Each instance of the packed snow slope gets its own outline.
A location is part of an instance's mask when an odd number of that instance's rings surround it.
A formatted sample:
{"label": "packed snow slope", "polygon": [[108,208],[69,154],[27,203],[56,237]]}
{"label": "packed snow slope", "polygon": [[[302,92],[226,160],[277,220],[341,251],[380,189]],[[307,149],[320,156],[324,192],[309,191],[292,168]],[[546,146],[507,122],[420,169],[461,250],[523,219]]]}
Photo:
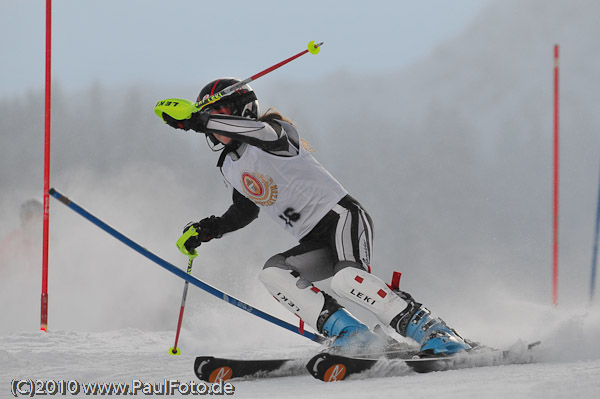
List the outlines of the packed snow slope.
{"label": "packed snow slope", "polygon": [[[486,368],[422,375],[405,372],[398,376],[359,376],[352,381],[326,385],[307,376],[235,382],[237,397],[360,397],[390,394],[409,397],[594,397],[600,390],[600,312],[598,299],[590,300],[590,268],[600,160],[600,104],[599,3],[592,0],[511,0],[493,2],[463,34],[453,38],[409,69],[387,71],[372,77],[348,70],[308,82],[278,81],[276,74],[253,84],[264,110],[273,105],[294,120],[303,138],[316,150],[315,155],[369,211],[375,222],[374,273],[387,281],[395,269],[403,272],[401,287],[467,337],[501,349],[521,341],[543,340],[537,364]],[[47,378],[110,382],[138,379],[150,382],[171,378],[193,380],[193,357],[208,354],[253,357],[307,355],[319,349],[315,344],[256,318],[191,287],[180,342],[182,356],[169,356],[167,351],[173,344],[183,282],[122,244],[53,199],[50,206],[49,334],[39,333],[41,224],[21,226],[17,210],[26,199],[39,196],[42,179],[41,165],[43,120],[43,92],[0,102],[0,180],[0,397],[10,397],[10,381],[15,378]],[[81,93],[61,93],[59,81],[53,95],[52,185],[102,220],[166,260],[184,269],[188,260],[179,254],[174,244],[186,222],[226,211],[230,199],[215,166],[217,156],[207,148],[203,135],[172,131],[151,112],[157,100],[172,97],[194,98],[203,82],[215,79],[211,75],[184,87],[106,88],[100,82]],[[245,229],[200,247],[193,275],[265,311],[296,324],[297,319],[279,306],[260,284],[256,276],[267,258],[295,245],[293,238],[280,235],[271,221],[261,218]],[[553,45],[561,44],[561,112],[560,271],[558,307],[552,305],[551,273],[552,189],[552,113]],[[241,65],[238,75],[245,77],[255,70]]]}
{"label": "packed snow slope", "polygon": [[[13,379],[76,380],[81,383],[99,382],[104,383],[121,382],[133,385],[134,381],[149,383],[159,383],[165,380],[196,381],[192,367],[195,356],[201,354],[230,355],[247,358],[264,358],[282,356],[308,356],[318,349],[312,344],[279,331],[259,325],[239,311],[230,314],[244,325],[244,329],[230,330],[216,342],[215,333],[208,325],[218,326],[222,319],[209,316],[193,320],[189,328],[184,329],[180,356],[172,356],[167,353],[173,339],[173,332],[148,332],[137,329],[125,329],[93,333],[66,331],[13,333],[0,337],[0,361],[3,366],[0,372],[0,397],[10,397],[10,384]],[[387,395],[397,397],[426,398],[439,395],[449,398],[556,398],[595,397],[600,389],[600,363],[596,340],[600,325],[591,323],[588,316],[585,323],[570,319],[555,328],[546,328],[543,334],[545,341],[538,356],[540,363],[524,365],[489,367],[434,373],[423,375],[404,369],[393,369],[394,373],[382,376],[368,372],[345,381],[327,384],[313,378],[307,374],[258,380],[231,380],[235,390],[235,397],[250,398],[280,397],[285,398],[319,398],[342,397],[351,399]],[[218,310],[227,313],[237,311],[224,308]],[[255,337],[257,331],[261,332],[262,340]],[[248,340],[253,342],[253,349],[249,350]],[[205,329],[199,328],[198,324],[207,325]]]}

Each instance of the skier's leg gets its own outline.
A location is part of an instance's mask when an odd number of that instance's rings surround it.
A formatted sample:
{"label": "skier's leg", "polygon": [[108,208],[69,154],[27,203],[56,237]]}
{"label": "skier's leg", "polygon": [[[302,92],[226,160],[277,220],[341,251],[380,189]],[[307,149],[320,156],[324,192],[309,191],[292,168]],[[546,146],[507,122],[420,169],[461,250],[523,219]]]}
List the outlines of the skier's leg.
{"label": "skier's leg", "polygon": [[372,219],[356,200],[348,196],[332,209],[331,213],[335,214],[335,224],[329,231],[331,235],[329,240],[335,259],[334,270],[334,274],[342,268],[351,267],[362,268],[370,273],[370,265],[373,243],[373,226]]}
{"label": "skier's leg", "polygon": [[390,325],[401,335],[412,339],[421,345],[421,351],[425,353],[438,354],[444,353],[449,354],[471,348],[456,331],[448,327],[443,320],[431,317],[431,313],[408,294],[404,292],[391,290],[382,280],[371,274],[358,268],[346,267],[336,273],[331,282],[332,291],[341,297],[346,298],[368,310],[377,316],[380,321],[386,325]]}
{"label": "skier's leg", "polygon": [[373,234],[373,223],[368,214],[356,200],[347,196],[335,206],[327,217],[331,218],[328,223],[327,233],[331,235],[329,239],[335,259],[334,276],[331,282],[331,288],[338,296],[347,298],[372,312],[386,325],[391,325],[402,335],[413,339],[420,343],[422,350],[436,353],[450,353],[470,348],[460,336],[446,326],[443,321],[431,318],[429,311],[414,301],[411,296],[401,292],[394,292],[381,280],[370,273],[370,262]]}
{"label": "skier's leg", "polygon": [[[304,275],[315,276],[319,275],[323,279],[331,276],[332,265],[330,249],[322,246],[301,245],[285,253],[276,255],[269,259],[258,277],[271,294],[287,309],[298,316],[317,331],[328,337],[335,338],[331,346],[340,350],[355,352],[359,350],[375,350],[374,346],[381,343],[380,337],[369,330],[367,326],[354,317],[331,296],[317,288]],[[309,264],[323,266],[322,271],[309,270]],[[310,247],[314,250],[303,253],[300,252]],[[307,264],[302,260],[310,260]],[[323,270],[330,270],[326,274]],[[301,274],[298,269],[302,270]]]}

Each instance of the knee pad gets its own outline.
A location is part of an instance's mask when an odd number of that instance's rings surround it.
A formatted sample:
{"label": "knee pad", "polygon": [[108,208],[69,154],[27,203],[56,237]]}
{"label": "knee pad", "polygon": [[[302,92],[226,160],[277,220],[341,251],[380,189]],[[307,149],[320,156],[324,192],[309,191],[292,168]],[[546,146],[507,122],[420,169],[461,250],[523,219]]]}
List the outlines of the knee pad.
{"label": "knee pad", "polygon": [[286,309],[295,314],[307,323],[308,325],[317,330],[319,316],[324,307],[325,301],[325,296],[319,289],[315,287],[307,280],[301,278],[297,272],[276,267],[267,267],[259,273],[259,280],[264,284],[267,289]]}
{"label": "knee pad", "polygon": [[364,270],[355,268],[348,267],[336,273],[331,282],[331,287],[334,292],[341,297],[348,299],[375,314],[380,321],[386,325],[390,325],[390,323],[396,316],[407,308],[409,304],[396,294],[380,279]]}

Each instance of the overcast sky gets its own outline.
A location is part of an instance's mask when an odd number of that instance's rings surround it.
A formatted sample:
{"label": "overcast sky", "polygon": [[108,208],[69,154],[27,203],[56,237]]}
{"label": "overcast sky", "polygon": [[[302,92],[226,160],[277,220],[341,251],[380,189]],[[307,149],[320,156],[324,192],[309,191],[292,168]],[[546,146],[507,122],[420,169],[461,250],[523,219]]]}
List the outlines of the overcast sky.
{"label": "overcast sky", "polygon": [[[317,59],[310,54],[276,72],[279,78],[306,79],[340,71],[361,72],[384,71],[404,66],[426,55],[436,47],[463,31],[491,0],[397,0],[381,1],[321,0],[281,1],[276,0],[211,2],[194,0],[53,0],[52,66],[53,78],[66,90],[84,88],[95,82],[110,86],[139,84],[202,84],[219,76],[234,76],[245,78],[305,49],[309,40],[324,41],[325,45]],[[0,43],[0,98],[8,98],[44,87],[45,45],[45,0],[0,0],[0,33],[4,39]]]}

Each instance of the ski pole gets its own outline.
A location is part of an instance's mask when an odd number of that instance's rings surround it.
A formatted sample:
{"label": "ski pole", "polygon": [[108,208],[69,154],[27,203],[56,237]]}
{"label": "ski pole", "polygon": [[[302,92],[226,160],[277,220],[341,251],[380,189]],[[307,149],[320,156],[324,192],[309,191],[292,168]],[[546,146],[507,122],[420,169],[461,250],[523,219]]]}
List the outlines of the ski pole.
{"label": "ski pole", "polygon": [[318,334],[307,331],[299,331],[298,327],[253,307],[246,303],[194,277],[154,254],[130,239],[85,210],[65,196],[61,194],[53,188],[50,188],[49,194],[71,209],[115,238],[165,269],[195,286],[220,299],[245,311],[253,315],[292,332],[319,343],[325,342],[327,339]]}
{"label": "ski pole", "polygon": [[244,85],[249,83],[275,70],[301,56],[307,53],[318,54],[324,42],[316,43],[312,40],[308,45],[307,49],[270,67],[224,89],[207,98],[195,103],[184,99],[173,98],[159,101],[155,107],[155,113],[163,120],[162,113],[165,112],[176,119],[187,119],[191,113],[199,111],[210,104],[214,103],[231,94]]}
{"label": "ski pole", "polygon": [[226,96],[231,94],[244,85],[249,83],[275,70],[301,56],[309,52],[316,55],[320,50],[320,48],[324,43],[317,43],[310,41],[307,49],[262,71],[246,79],[228,87],[213,95],[194,104],[198,110],[200,110],[208,105],[217,101]]}
{"label": "ski pole", "polygon": [[[179,337],[181,328],[184,311],[187,294],[189,283],[186,279],[184,286],[181,305],[180,310],[177,327],[174,346],[169,350],[169,354],[174,355],[180,355],[180,351],[177,347]],[[190,276],[191,274],[193,261],[193,257],[189,257],[187,272]]]}

